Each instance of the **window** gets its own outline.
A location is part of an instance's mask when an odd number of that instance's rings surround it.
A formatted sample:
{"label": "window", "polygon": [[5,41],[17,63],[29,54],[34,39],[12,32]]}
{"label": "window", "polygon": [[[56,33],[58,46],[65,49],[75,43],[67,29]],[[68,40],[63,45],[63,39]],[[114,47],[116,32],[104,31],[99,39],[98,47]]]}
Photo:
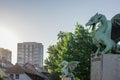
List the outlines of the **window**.
{"label": "window", "polygon": [[12,75],[11,73],[10,76],[13,80],[14,76],[13,73]]}
{"label": "window", "polygon": [[19,74],[16,74],[15,78],[18,79],[19,79]]}

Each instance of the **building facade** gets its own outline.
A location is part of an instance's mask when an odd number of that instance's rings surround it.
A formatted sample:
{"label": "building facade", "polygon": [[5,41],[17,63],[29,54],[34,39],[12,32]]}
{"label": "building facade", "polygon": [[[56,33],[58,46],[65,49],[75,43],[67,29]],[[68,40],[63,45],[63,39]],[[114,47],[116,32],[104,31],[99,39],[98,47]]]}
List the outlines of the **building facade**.
{"label": "building facade", "polygon": [[29,63],[36,66],[41,67],[43,67],[43,47],[42,43],[30,42],[24,42],[22,43],[18,43],[17,48],[17,63],[21,65],[28,63]]}
{"label": "building facade", "polygon": [[2,60],[3,59],[8,61],[11,62],[12,52],[10,50],[2,48],[0,48],[0,60]]}

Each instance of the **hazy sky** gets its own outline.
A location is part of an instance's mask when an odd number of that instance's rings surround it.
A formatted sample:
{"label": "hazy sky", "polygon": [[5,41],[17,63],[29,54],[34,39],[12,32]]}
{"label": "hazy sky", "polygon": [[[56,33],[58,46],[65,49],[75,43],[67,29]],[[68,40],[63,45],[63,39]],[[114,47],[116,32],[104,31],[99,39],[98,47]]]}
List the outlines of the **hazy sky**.
{"label": "hazy sky", "polygon": [[16,62],[17,52],[17,42],[24,42],[28,41],[33,42],[38,42],[43,43],[44,47],[44,56],[46,56],[48,46],[51,45],[55,44],[57,40],[57,34],[61,31],[73,32],[75,28],[75,25],[78,21],[78,23],[83,25],[84,26],[91,16],[98,12],[103,14],[106,15],[107,18],[110,19],[115,15],[119,13],[120,13],[120,1],[118,0],[0,0],[0,47],[6,48],[12,50],[13,57],[12,62],[14,63]]}

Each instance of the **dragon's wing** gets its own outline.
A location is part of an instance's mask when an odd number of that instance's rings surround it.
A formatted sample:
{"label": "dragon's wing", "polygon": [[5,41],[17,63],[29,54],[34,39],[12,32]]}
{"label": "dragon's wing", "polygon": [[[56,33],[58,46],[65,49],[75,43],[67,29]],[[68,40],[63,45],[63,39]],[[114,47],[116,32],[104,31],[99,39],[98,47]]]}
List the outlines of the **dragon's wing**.
{"label": "dragon's wing", "polygon": [[113,40],[117,43],[119,40],[120,42],[120,13],[116,15],[111,19],[112,23],[112,29],[111,36]]}
{"label": "dragon's wing", "polygon": [[76,61],[72,61],[70,62],[69,62],[68,66],[70,71],[72,72],[75,68],[76,66],[77,68],[77,64],[80,62]]}

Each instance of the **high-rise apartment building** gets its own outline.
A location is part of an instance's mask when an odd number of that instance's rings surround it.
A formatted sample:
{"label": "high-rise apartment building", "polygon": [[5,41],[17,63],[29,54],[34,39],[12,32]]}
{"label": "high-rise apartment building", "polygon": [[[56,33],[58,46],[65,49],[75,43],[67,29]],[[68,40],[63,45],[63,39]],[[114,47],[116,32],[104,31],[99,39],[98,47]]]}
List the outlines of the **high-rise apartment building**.
{"label": "high-rise apartment building", "polygon": [[21,65],[26,64],[24,63],[29,63],[39,67],[43,67],[43,47],[42,43],[30,42],[24,42],[22,43],[18,43],[17,48],[17,63]]}
{"label": "high-rise apartment building", "polygon": [[12,52],[10,50],[2,48],[0,48],[0,60],[4,59],[10,62],[11,62],[11,60]]}

